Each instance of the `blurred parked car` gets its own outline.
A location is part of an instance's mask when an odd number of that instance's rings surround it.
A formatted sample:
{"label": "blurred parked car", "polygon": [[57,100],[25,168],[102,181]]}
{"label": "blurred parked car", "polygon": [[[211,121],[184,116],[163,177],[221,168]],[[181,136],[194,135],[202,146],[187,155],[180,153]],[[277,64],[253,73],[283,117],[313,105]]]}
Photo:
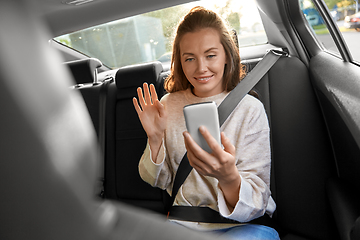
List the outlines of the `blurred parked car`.
{"label": "blurred parked car", "polygon": [[335,21],[339,21],[340,19],[340,13],[336,10],[332,10],[330,13],[333,18]]}
{"label": "blurred parked car", "polygon": [[319,25],[324,23],[318,12],[313,8],[307,8],[302,10],[306,18],[306,19],[311,26]]}
{"label": "blurred parked car", "polygon": [[344,26],[345,27],[349,29],[354,29],[359,32],[360,32],[360,12],[359,12],[352,15],[348,16],[345,17]]}

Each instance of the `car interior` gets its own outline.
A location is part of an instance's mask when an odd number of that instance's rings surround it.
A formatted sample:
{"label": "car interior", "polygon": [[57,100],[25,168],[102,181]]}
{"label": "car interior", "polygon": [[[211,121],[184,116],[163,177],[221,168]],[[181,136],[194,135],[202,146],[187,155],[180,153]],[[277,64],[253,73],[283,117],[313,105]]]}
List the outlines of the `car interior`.
{"label": "car interior", "polygon": [[[154,84],[159,98],[167,93],[162,84],[171,71],[162,62],[154,61],[133,64],[111,69],[104,65],[99,59],[81,54],[53,41],[54,37],[107,22],[189,2],[185,0],[168,1],[164,0],[119,0],[67,1],[56,0],[0,1],[0,77],[2,85],[0,91],[2,115],[0,122],[1,187],[3,191],[0,210],[1,239],[141,239],[145,236],[151,239],[211,238],[182,230],[166,223],[165,203],[167,196],[163,190],[152,187],[140,178],[137,165],[148,141],[132,102],[137,88],[145,82]],[[273,218],[259,218],[253,222],[274,227],[285,240],[360,239],[360,208],[358,203],[360,179],[360,64],[354,58],[323,0],[312,1],[322,18],[338,50],[337,55],[330,51],[317,38],[300,9],[300,1],[286,0],[255,0],[268,39],[266,44],[240,48],[241,60],[249,73],[269,49],[280,49],[290,54],[279,59],[254,88],[266,110],[271,131],[271,193],[277,205]]]}

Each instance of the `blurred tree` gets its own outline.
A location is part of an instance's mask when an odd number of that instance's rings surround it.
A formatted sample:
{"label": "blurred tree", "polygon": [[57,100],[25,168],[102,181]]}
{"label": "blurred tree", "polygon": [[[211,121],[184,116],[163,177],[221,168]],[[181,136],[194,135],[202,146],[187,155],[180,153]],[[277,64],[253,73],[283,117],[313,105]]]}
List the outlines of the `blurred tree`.
{"label": "blurred tree", "polygon": [[71,41],[68,39],[63,38],[59,37],[54,39],[56,39],[56,40],[65,45],[71,48],[72,46]]}
{"label": "blurred tree", "polygon": [[334,8],[335,5],[340,8],[342,7],[346,7],[352,5],[356,3],[356,1],[352,0],[324,0],[326,4],[330,10]]}
{"label": "blurred tree", "polygon": [[227,20],[228,21],[230,26],[238,32],[240,31],[240,20],[241,16],[239,12],[232,12],[228,15]]}
{"label": "blurred tree", "polygon": [[334,8],[335,5],[337,5],[337,3],[343,1],[341,0],[324,0],[327,6],[330,10]]}
{"label": "blurred tree", "polygon": [[214,8],[215,8],[217,12],[222,18],[226,20],[231,28],[236,30],[238,33],[240,30],[240,20],[242,15],[241,14],[241,7],[237,9],[234,7],[233,0],[226,0],[225,5],[221,6],[215,4]]}
{"label": "blurred tree", "polygon": [[355,4],[355,1],[351,0],[341,0],[343,1],[338,1],[337,6],[340,7],[345,7]]}
{"label": "blurred tree", "polygon": [[[176,29],[179,22],[183,17],[190,9],[184,6],[180,5],[169,8],[143,14],[146,16],[153,17],[161,19],[164,35],[168,41],[166,44],[166,50],[171,51],[173,46],[171,46]],[[215,4],[211,9],[215,11],[229,23],[230,27],[234,29],[239,32],[240,29],[241,7],[237,9],[234,7],[233,0],[225,0],[225,5],[223,1],[221,6]]]}
{"label": "blurred tree", "polygon": [[172,42],[176,29],[175,29],[182,18],[188,11],[188,9],[180,5],[179,6],[175,6],[173,7],[152,12],[146,13],[143,15],[146,16],[153,17],[161,19],[163,30],[164,35],[167,40],[168,38],[168,42],[166,44],[166,48],[167,52],[172,50],[172,45],[171,47]]}

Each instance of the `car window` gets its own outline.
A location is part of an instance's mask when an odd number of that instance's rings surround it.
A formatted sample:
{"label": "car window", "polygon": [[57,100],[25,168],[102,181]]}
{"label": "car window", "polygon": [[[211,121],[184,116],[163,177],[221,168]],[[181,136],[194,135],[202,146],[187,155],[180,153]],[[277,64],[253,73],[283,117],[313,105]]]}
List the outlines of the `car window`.
{"label": "car window", "polygon": [[170,63],[172,46],[171,47],[175,29],[179,21],[192,7],[199,6],[203,6],[219,13],[229,24],[231,28],[237,31],[240,47],[250,46],[267,43],[267,39],[259,13],[254,0],[243,0],[239,1],[233,0],[222,1],[208,0],[203,0],[159,10],[111,22],[54,38],[54,40],[88,56],[98,58],[105,65],[112,69],[128,65],[147,62],[157,60],[163,63],[163,65],[169,67]]}
{"label": "car window", "polygon": [[[355,61],[360,62],[360,50],[359,46],[360,36],[360,18],[359,5],[357,1],[349,0],[324,0],[324,1],[329,9],[330,13],[337,25],[345,41],[352,56]],[[300,2],[301,9],[309,25],[312,29],[317,38],[324,48],[333,53],[339,56],[341,56],[337,47],[323,19],[311,0],[299,0]]]}

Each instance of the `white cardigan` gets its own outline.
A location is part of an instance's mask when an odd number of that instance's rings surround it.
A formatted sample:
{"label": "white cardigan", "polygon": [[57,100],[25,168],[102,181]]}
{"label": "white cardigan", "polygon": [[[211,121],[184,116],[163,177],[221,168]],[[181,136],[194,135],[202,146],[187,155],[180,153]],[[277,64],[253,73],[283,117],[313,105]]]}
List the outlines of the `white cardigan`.
{"label": "white cardigan", "polygon": [[[239,199],[233,211],[229,211],[222,192],[218,186],[218,182],[216,178],[203,176],[193,169],[179,190],[173,205],[190,206],[206,206],[220,212],[222,216],[242,222],[246,222],[264,215],[265,211],[270,217],[277,207],[271,196],[270,187],[270,141],[268,120],[262,103],[251,95],[246,95],[222,126],[221,129],[236,148],[236,163],[241,180]],[[184,154],[186,150],[182,133],[186,130],[183,109],[185,105],[201,102],[212,101],[219,105],[226,96],[226,92],[211,97],[199,98],[188,89],[183,91],[167,94],[160,101],[164,105],[168,115],[165,137],[158,155],[159,164],[155,164],[152,160],[149,145],[145,149],[139,164],[139,173],[143,180],[156,187],[167,190],[171,194],[174,177]],[[181,221],[180,223],[189,227],[199,229],[208,229],[221,228],[223,224],[195,223]]]}

